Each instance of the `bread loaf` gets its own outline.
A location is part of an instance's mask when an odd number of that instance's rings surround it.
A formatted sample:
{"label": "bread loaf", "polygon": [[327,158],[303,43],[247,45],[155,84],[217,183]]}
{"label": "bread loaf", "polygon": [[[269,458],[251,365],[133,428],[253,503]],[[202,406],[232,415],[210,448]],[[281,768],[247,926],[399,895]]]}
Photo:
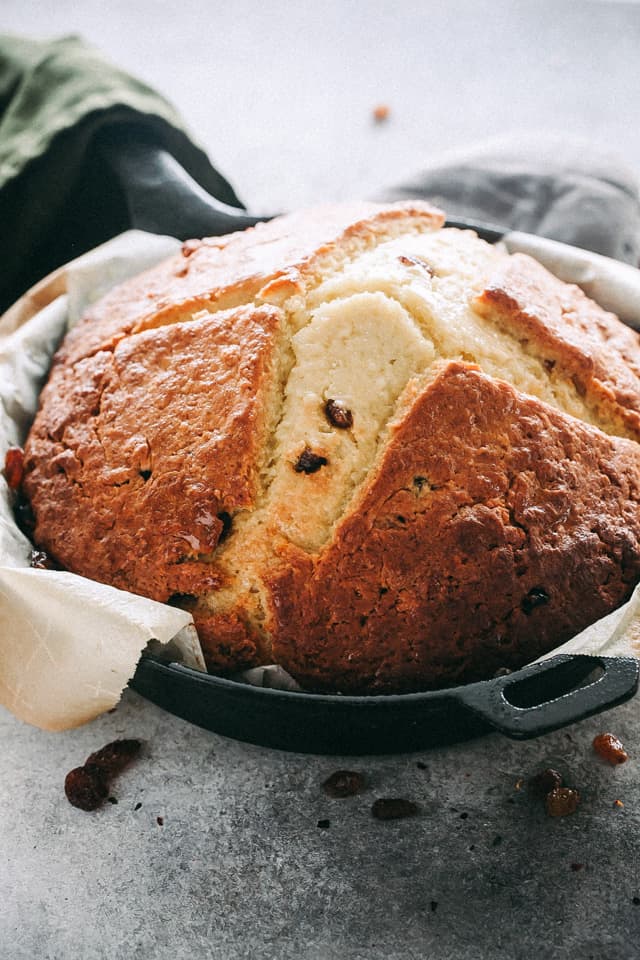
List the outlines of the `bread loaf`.
{"label": "bread loaf", "polygon": [[187,242],[181,254],[111,292],[68,334],[54,361],[26,447],[24,488],[36,517],[35,542],[70,571],[191,610],[210,670],[223,674],[261,663],[279,662],[308,689],[366,693],[427,689],[489,677],[499,668],[516,668],[560,644],[625,601],[640,578],[640,337],[524,254],[511,256],[467,231],[443,228],[443,214],[423,203],[331,207],[294,214],[228,237]]}

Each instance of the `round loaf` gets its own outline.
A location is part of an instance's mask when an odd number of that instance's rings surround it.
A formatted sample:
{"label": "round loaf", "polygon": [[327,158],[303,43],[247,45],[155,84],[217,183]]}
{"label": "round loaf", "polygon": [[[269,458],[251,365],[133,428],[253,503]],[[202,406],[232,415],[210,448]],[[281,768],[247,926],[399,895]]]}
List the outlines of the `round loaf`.
{"label": "round loaf", "polygon": [[443,214],[423,203],[328,207],[285,216],[240,234],[185,243],[181,254],[111,292],[69,333],[55,358],[26,447],[24,490],[36,515],[35,542],[69,570],[191,611],[211,670],[223,674],[262,663],[279,662],[307,689],[367,693],[426,689],[490,677],[498,668],[517,668],[563,642],[625,601],[640,578],[640,337],[524,254],[511,256],[467,231],[443,228]]}

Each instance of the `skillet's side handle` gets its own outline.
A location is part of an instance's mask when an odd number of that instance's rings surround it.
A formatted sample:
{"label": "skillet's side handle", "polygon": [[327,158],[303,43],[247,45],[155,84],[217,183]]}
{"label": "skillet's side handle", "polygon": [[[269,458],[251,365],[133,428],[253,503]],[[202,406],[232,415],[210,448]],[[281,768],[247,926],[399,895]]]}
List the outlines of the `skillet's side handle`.
{"label": "skillet's side handle", "polygon": [[199,185],[167,150],[157,144],[148,133],[127,125],[105,129],[96,140],[96,147],[113,180],[126,207],[128,225],[134,228],[158,234],[168,234],[182,240],[205,236],[218,236],[242,230],[273,218],[268,215],[254,215],[241,208],[228,205],[210,194]]}
{"label": "skillet's side handle", "polygon": [[[630,699],[638,689],[639,662],[633,658],[568,655],[560,655],[517,671],[517,675],[506,676],[460,688],[458,699],[466,708],[505,735],[513,739],[527,739],[539,736],[583,719]],[[576,687],[576,666],[581,667],[583,678],[598,668],[603,671],[599,677],[586,685]],[[543,691],[545,686],[552,692],[551,697]]]}

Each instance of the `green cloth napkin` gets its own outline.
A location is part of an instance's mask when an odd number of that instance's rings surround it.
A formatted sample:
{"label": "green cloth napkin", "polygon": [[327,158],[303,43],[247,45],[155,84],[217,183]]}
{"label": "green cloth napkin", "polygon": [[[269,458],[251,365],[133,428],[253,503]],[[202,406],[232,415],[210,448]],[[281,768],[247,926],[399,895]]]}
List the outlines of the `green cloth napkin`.
{"label": "green cloth napkin", "polygon": [[3,259],[0,274],[0,311],[10,304],[34,282],[60,264],[130,226],[124,201],[119,202],[114,179],[95,146],[97,135],[104,136],[113,130],[139,128],[146,136],[171,153],[181,165],[208,193],[231,206],[242,206],[229,183],[212,166],[203,150],[190,138],[173,106],[151,88],[105,61],[100,54],[79,37],[69,36],[46,42],[0,35],[0,253]]}

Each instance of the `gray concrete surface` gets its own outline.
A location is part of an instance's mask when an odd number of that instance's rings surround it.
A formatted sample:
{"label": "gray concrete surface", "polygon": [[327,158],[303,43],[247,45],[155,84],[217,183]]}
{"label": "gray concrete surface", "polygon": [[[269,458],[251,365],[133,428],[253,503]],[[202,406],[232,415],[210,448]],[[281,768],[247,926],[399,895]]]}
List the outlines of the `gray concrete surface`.
{"label": "gray concrete surface", "polygon": [[[567,957],[597,960],[632,960],[640,954],[640,875],[640,727],[637,701],[534,742],[514,743],[495,735],[457,746],[395,757],[333,758],[292,755],[237,743],[194,728],[129,693],[116,713],[65,735],[43,734],[1,715],[2,753],[0,787],[0,956],[5,960],[191,960],[204,957],[219,960],[349,960],[435,958],[439,960],[549,960]],[[142,757],[112,788],[118,802],[90,815],[70,807],[61,791],[65,772],[114,736],[139,736],[146,742]],[[561,819],[548,819],[541,802],[516,784],[551,764],[583,795],[577,814]],[[328,774],[344,766],[365,772],[370,786],[363,795],[341,800],[326,798],[320,785]],[[591,739],[604,729],[614,730],[627,744],[633,759],[619,768],[603,765],[592,752]],[[418,802],[421,813],[412,820],[379,823],[369,813],[374,798],[399,795]]]}
{"label": "gray concrete surface", "polygon": [[[339,960],[477,960],[631,959],[640,957],[640,775],[640,720],[637,701],[532,743],[510,743],[497,735],[416,755],[346,760],[289,755],[237,743],[191,727],[130,693],[117,711],[78,731],[54,735],[31,729],[0,710],[0,960]],[[182,3],[2,0],[0,28],[35,35],[81,31],[117,62],[164,90],[251,206],[273,210],[328,198],[370,194],[415,172],[433,155],[481,137],[535,129],[567,131],[613,147],[640,169],[640,126],[637,121],[640,7],[635,4],[542,2],[327,2],[313,7],[288,2]],[[63,775],[95,749],[117,736],[144,738],[144,756],[113,786],[118,802],[90,815],[71,808],[62,794]],[[584,798],[576,815],[554,821],[518,782],[551,763]],[[364,795],[342,801],[325,798],[319,786],[328,773],[344,765],[366,772],[370,786]],[[396,795],[417,801],[421,813],[412,820],[380,824],[369,815],[373,798]],[[591,739],[608,728],[625,740],[632,759],[617,770],[603,765],[592,754]],[[381,101],[392,109],[387,124],[373,126],[370,110]]]}

